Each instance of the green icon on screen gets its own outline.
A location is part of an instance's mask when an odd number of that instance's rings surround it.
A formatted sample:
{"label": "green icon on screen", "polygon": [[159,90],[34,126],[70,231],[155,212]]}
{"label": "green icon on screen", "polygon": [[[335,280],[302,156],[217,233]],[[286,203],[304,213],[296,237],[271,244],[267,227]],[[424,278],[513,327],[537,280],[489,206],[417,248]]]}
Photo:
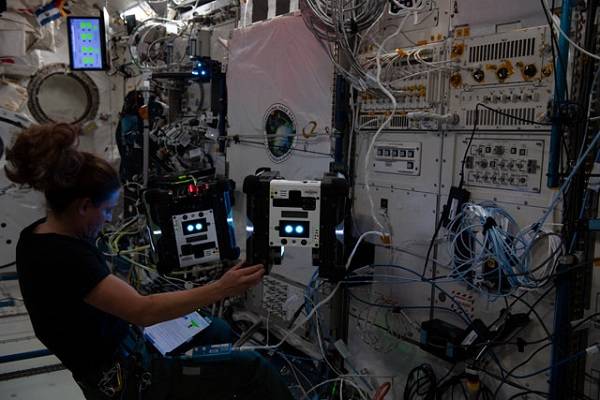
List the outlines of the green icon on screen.
{"label": "green icon on screen", "polygon": [[196,321],[192,319],[190,319],[189,322],[188,328],[199,328],[200,326],[197,321]]}

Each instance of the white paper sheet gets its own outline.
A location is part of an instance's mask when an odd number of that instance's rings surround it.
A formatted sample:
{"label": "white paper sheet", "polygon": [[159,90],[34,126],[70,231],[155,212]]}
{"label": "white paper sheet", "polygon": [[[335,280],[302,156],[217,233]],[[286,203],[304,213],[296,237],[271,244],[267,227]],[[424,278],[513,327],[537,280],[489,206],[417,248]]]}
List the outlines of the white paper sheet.
{"label": "white paper sheet", "polygon": [[203,317],[196,312],[194,312],[185,316],[175,319],[159,323],[148,327],[144,329],[144,335],[156,348],[161,354],[165,355],[174,350],[183,344],[189,341],[197,334],[209,326],[211,321]]}

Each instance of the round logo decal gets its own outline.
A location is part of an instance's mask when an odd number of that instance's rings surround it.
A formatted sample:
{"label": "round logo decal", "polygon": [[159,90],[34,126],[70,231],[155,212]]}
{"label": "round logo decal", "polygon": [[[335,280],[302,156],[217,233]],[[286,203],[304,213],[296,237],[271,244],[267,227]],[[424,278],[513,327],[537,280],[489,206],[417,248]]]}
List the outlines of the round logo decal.
{"label": "round logo decal", "polygon": [[296,122],[293,114],[285,105],[277,103],[273,105],[266,111],[264,119],[265,133],[265,145],[272,161],[277,163],[285,161],[291,155],[296,139]]}

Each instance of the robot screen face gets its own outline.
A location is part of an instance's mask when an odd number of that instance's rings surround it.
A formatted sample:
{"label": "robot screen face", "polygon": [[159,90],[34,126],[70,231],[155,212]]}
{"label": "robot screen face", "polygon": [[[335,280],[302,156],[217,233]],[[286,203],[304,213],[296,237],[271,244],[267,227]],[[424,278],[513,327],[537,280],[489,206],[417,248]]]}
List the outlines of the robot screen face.
{"label": "robot screen face", "polygon": [[182,226],[184,235],[190,235],[199,233],[207,231],[208,225],[205,218],[187,221],[182,221]]}
{"label": "robot screen face", "polygon": [[281,220],[279,226],[279,231],[280,237],[303,238],[308,238],[310,231],[310,226],[308,221],[299,221]]}

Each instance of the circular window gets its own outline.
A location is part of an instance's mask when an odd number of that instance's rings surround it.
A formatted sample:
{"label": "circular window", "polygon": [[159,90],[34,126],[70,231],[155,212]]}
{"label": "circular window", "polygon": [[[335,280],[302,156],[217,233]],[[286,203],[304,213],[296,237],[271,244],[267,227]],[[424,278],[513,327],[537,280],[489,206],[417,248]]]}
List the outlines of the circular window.
{"label": "circular window", "polygon": [[265,142],[269,156],[273,162],[281,162],[285,160],[291,155],[296,139],[296,124],[294,115],[284,104],[273,104],[267,111],[264,118],[265,134],[266,139]]}
{"label": "circular window", "polygon": [[98,88],[89,76],[83,72],[77,71],[69,71],[64,64],[51,64],[39,70],[29,83],[28,88],[29,98],[28,107],[33,117],[40,123],[58,122],[73,123],[78,123],[93,119],[97,114],[99,103],[99,95]]}

